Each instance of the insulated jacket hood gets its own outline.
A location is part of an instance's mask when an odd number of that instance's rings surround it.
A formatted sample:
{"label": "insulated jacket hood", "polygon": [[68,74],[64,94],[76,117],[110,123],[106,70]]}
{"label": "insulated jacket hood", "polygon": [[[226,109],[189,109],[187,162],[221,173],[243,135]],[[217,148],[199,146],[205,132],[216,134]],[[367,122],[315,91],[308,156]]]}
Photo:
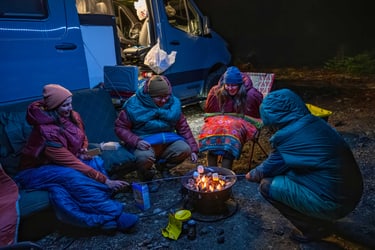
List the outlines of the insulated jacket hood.
{"label": "insulated jacket hood", "polygon": [[305,116],[310,114],[310,112],[300,97],[288,89],[281,89],[269,93],[264,99],[260,107],[260,112],[261,118],[265,126],[273,126],[279,129],[284,127],[292,122],[300,119]]}
{"label": "insulated jacket hood", "polygon": [[141,135],[148,135],[156,133],[165,132],[171,132],[175,131],[175,127],[180,118],[182,114],[181,104],[178,98],[172,95],[171,95],[169,99],[162,107],[158,107],[154,102],[152,98],[145,89],[146,85],[144,87],[137,90],[135,95],[134,95],[125,102],[123,108],[126,112],[128,117],[131,121],[133,125],[132,130],[134,134]]}

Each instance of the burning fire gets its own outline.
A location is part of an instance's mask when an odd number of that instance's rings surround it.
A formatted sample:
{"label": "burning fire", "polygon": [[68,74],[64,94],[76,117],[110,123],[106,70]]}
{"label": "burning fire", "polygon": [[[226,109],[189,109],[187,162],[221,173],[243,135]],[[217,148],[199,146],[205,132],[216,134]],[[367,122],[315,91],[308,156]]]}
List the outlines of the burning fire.
{"label": "burning fire", "polygon": [[187,185],[185,186],[191,190],[197,191],[200,192],[213,192],[220,191],[224,189],[232,184],[232,180],[231,179],[217,173],[208,171],[205,171],[205,168],[201,165],[197,166],[197,171],[194,171],[193,176],[193,177],[189,179]]}

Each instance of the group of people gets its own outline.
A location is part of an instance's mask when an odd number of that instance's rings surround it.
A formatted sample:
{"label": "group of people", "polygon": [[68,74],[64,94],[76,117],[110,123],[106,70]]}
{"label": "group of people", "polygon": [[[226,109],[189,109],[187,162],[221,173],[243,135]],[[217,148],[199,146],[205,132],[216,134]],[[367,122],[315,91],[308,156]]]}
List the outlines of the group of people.
{"label": "group of people", "polygon": [[[349,147],[336,131],[320,118],[311,115],[301,98],[290,90],[283,89],[270,92],[264,99],[261,93],[253,86],[250,78],[236,67],[229,67],[217,84],[209,92],[205,107],[205,121],[197,143],[182,110],[180,100],[173,95],[171,84],[165,76],[157,75],[152,77],[125,102],[115,122],[115,131],[123,146],[135,155],[139,181],[151,181],[158,170],[166,177],[171,175],[170,170],[189,157],[192,162],[197,162],[199,152],[207,151],[207,166],[218,166],[218,156],[222,158],[222,167],[231,168],[234,160],[239,158],[244,143],[253,137],[257,130],[247,118],[258,118],[277,132],[269,139],[273,148],[267,159],[245,175],[248,181],[260,183],[259,190],[263,197],[293,223],[298,231],[292,235],[294,240],[301,241],[315,240],[325,236],[329,231],[334,221],[345,216],[355,208],[362,195],[362,177],[358,166]],[[75,205],[74,209],[69,209],[58,203],[58,199],[53,200],[58,218],[74,225],[106,229],[113,229],[125,232],[135,226],[139,219],[137,215],[124,212],[123,204],[111,199],[110,192],[121,189],[130,184],[123,180],[111,180],[102,167],[102,162],[96,157],[86,155],[88,143],[82,120],[72,106],[72,93],[60,85],[49,84],[44,86],[43,99],[30,104],[27,111],[27,121],[33,126],[33,130],[23,151],[21,166],[24,170],[15,178],[18,184],[27,188],[54,188],[51,200],[63,192],[74,192]],[[56,188],[56,183],[61,181],[64,186],[64,190]],[[94,204],[92,209],[88,209],[85,203]],[[97,195],[87,197],[86,192]],[[68,182],[61,180],[69,178]]]}

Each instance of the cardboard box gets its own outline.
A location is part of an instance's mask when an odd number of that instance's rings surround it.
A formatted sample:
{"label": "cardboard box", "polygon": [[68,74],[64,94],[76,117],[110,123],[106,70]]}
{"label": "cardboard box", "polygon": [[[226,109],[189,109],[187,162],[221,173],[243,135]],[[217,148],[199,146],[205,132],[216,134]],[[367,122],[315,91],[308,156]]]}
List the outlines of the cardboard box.
{"label": "cardboard box", "polygon": [[140,209],[143,211],[144,211],[150,208],[151,207],[150,202],[149,192],[147,184],[133,183],[132,185],[134,198],[135,200],[135,205]]}
{"label": "cardboard box", "polygon": [[86,154],[93,157],[97,155],[100,155],[101,153],[101,152],[100,148],[92,148],[94,149],[89,149]]}

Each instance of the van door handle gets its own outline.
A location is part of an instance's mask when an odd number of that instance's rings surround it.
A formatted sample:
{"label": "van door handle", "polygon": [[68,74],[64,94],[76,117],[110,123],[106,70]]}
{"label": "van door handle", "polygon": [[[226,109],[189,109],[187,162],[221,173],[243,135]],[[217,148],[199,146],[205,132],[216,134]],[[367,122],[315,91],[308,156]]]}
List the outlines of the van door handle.
{"label": "van door handle", "polygon": [[72,43],[63,43],[55,45],[55,48],[58,50],[75,50],[77,47],[77,45]]}
{"label": "van door handle", "polygon": [[174,40],[169,43],[172,45],[180,45],[180,42],[176,40]]}

